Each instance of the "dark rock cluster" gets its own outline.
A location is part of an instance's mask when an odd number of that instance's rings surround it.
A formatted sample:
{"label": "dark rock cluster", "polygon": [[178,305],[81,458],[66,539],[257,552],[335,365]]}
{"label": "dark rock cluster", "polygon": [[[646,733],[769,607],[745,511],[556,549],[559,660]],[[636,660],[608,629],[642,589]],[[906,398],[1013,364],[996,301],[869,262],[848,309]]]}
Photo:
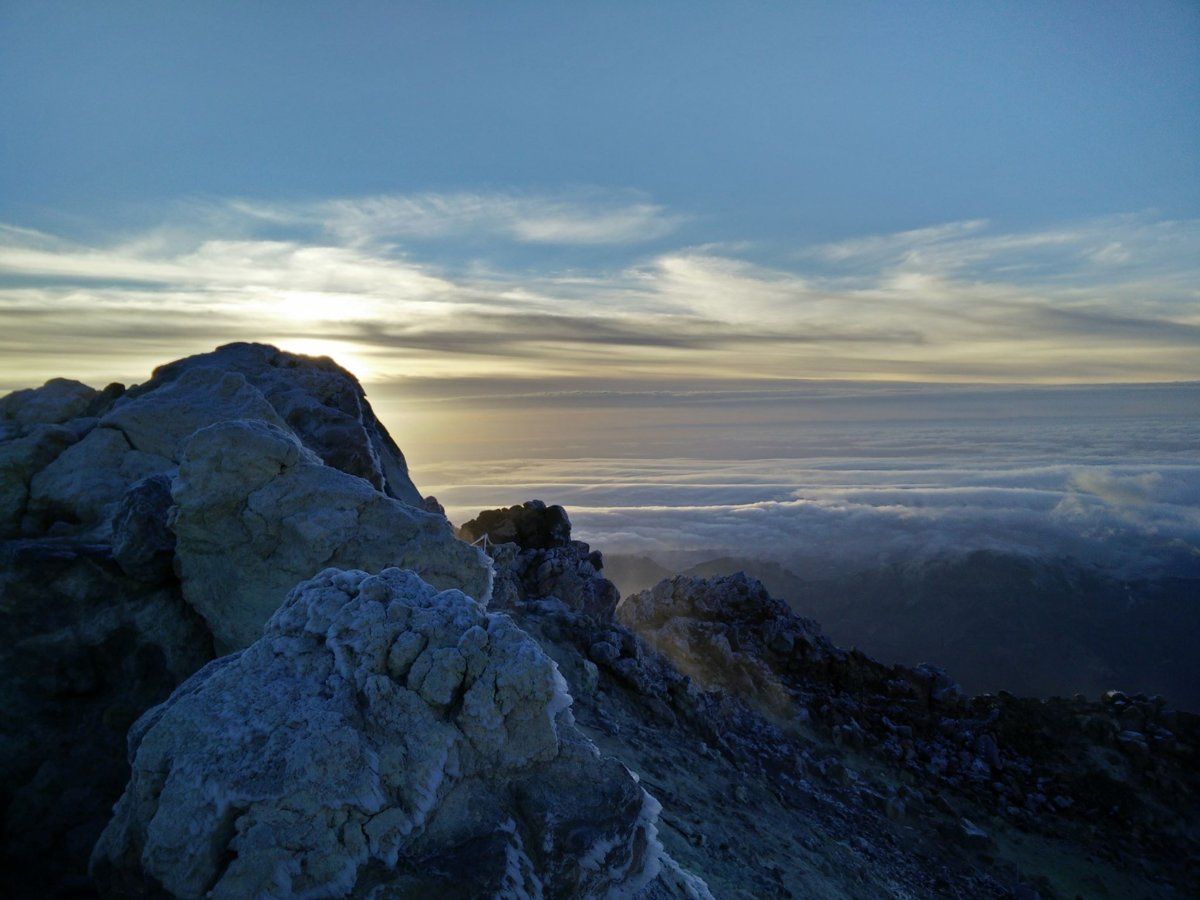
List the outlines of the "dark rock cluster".
{"label": "dark rock cluster", "polygon": [[615,586],[602,576],[603,555],[583,542],[571,539],[571,525],[566,512],[561,506],[548,506],[537,499],[521,505],[484,512],[460,527],[459,533],[465,540],[484,543],[495,564],[492,607],[503,608],[520,599],[538,599],[552,595],[572,608],[586,613],[602,621],[610,618],[620,596]]}

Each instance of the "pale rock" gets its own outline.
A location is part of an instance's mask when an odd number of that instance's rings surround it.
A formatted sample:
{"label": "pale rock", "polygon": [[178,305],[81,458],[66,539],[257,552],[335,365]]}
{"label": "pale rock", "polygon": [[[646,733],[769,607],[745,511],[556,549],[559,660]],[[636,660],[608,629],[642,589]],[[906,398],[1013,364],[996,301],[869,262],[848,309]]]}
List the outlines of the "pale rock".
{"label": "pale rock", "polygon": [[327,357],[306,357],[263,344],[233,342],[208,353],[179,360],[156,369],[153,378],[141,390],[155,390],[178,379],[197,368],[215,367],[226,373],[238,373],[257,389],[293,433],[328,465],[364,479],[389,496],[423,508],[424,498],[412,483],[403,454],[376,417],[356,378]]}
{"label": "pale rock", "polygon": [[[130,731],[131,780],[94,852],[91,869],[103,892],[133,894],[160,889],[180,898],[475,896],[709,896],[702,882],[675,866],[656,835],[657,804],[621,764],[600,754],[575,726],[562,677],[537,644],[503,615],[491,614],[460,591],[437,591],[410,572],[391,568],[377,575],[331,569],[296,587],[249,648],[212,663],[179,687],[166,703],[148,712]],[[395,648],[400,643],[423,648],[407,670]]]}
{"label": "pale rock", "polygon": [[182,443],[199,429],[218,422],[236,419],[259,420],[285,428],[285,424],[265,398],[242,374],[213,366],[199,366],[185,371],[176,379],[137,396],[125,395],[101,421],[99,425],[121,431],[133,449],[178,462]]}
{"label": "pale rock", "polygon": [[[793,719],[794,707],[781,672],[774,669],[772,645],[786,644],[790,653],[799,645],[816,636],[810,624],[794,615],[783,602],[771,597],[761,583],[740,573],[724,577],[707,579],[679,575],[662,581],[652,589],[624,597],[616,607],[615,618],[706,690],[721,690],[747,699],[766,711]],[[781,634],[789,635],[786,641],[779,640]]]}
{"label": "pale rock", "polygon": [[455,539],[447,520],[381,494],[366,481],[323,464],[291,434],[261,421],[232,421],[201,429],[187,443],[172,492],[177,507],[172,527],[177,537],[176,558],[185,598],[209,621],[219,653],[244,648],[259,636],[263,624],[282,601],[289,587],[330,565],[376,570],[392,566],[411,568],[437,587],[456,587],[487,600],[491,587],[491,562],[483,552]]}

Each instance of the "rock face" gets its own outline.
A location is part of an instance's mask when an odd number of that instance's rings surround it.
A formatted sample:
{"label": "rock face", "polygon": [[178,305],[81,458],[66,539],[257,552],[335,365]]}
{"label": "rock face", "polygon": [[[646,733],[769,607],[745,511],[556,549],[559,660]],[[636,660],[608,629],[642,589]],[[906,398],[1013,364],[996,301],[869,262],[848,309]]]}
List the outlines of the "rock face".
{"label": "rock face", "polygon": [[219,653],[240,649],[254,641],[291,586],[327,566],[347,566],[377,571],[390,566],[410,567],[436,586],[461,588],[486,601],[491,589],[491,564],[483,552],[456,539],[446,519],[393,499],[374,489],[367,481],[327,466],[288,432],[264,422],[230,421],[199,430],[188,441],[172,492],[177,507],[172,527],[177,538],[176,555],[185,598],[209,621]]}
{"label": "rock face", "polygon": [[333,468],[364,478],[376,489],[412,505],[421,506],[422,498],[410,479],[405,458],[387,431],[379,424],[355,377],[328,358],[305,357],[262,344],[236,343],[217,348],[213,353],[183,359],[156,369],[152,380],[134,392],[150,391],[186,376],[193,369],[211,366],[242,375],[305,446]]}
{"label": "rock face", "polygon": [[171,494],[172,479],[167,474],[157,474],[144,479],[132,485],[122,499],[114,516],[112,528],[112,542],[113,556],[124,572],[132,578],[152,583],[167,580],[171,577],[176,539],[168,524],[173,502]]}
{"label": "rock face", "polygon": [[703,884],[682,874],[665,854],[655,832],[658,806],[616,760],[602,757],[574,726],[566,687],[551,660],[507,616],[491,614],[459,591],[438,592],[412,573],[391,568],[377,575],[329,569],[293,590],[254,645],[209,665],[138,722],[129,735],[133,777],[92,857],[98,883],[111,892],[167,891],[176,897],[400,896],[704,896]]}
{"label": "rock face", "polygon": [[602,576],[603,558],[599,551],[594,551],[584,542],[572,540],[570,521],[562,506],[548,506],[537,499],[519,506],[487,511],[459,528],[459,533],[464,539],[474,541],[486,536],[490,543],[487,550],[495,562],[496,576],[492,605],[500,609],[517,599],[535,599],[553,596],[572,608],[604,621],[610,620],[619,596],[614,585]]}

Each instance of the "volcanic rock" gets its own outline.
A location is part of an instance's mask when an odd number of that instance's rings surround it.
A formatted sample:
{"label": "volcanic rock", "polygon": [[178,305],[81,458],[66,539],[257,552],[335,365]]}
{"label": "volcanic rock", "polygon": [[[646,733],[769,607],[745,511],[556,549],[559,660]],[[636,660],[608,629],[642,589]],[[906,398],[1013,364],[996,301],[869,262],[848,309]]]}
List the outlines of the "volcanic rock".
{"label": "volcanic rock", "polygon": [[411,572],[391,568],[377,575],[330,569],[295,589],[249,648],[210,664],[139,721],[129,735],[133,777],[92,857],[96,879],[109,892],[165,890],[177,897],[318,896],[707,896],[703,883],[682,873],[663,850],[655,828],[659,806],[617,760],[602,757],[572,723],[571,700],[553,662],[505,615],[490,614],[460,591],[438,592]]}
{"label": "volcanic rock", "polygon": [[219,653],[240,649],[254,641],[291,586],[329,565],[377,570],[391,566],[411,568],[437,587],[463,589],[486,601],[491,587],[491,564],[484,552],[456,539],[447,520],[382,494],[367,481],[326,465],[287,431],[264,422],[231,420],[199,430],[187,443],[172,491],[177,508],[172,527],[177,537],[176,558],[185,598],[207,619]]}

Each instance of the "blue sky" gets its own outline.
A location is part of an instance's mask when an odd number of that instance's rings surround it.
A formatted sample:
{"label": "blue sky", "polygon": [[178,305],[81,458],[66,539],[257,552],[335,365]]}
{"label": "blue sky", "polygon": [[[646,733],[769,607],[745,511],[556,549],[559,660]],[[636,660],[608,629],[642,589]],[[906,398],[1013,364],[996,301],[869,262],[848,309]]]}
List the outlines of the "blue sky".
{"label": "blue sky", "polygon": [[0,380],[7,387],[62,370],[61,341],[76,347],[65,375],[136,378],[153,362],[230,339],[258,337],[345,359],[366,379],[735,379],[839,378],[1034,381],[1140,381],[1200,377],[1200,7],[1193,3],[466,4],[148,3],[1,3],[0,16],[0,315],[6,319]]}

